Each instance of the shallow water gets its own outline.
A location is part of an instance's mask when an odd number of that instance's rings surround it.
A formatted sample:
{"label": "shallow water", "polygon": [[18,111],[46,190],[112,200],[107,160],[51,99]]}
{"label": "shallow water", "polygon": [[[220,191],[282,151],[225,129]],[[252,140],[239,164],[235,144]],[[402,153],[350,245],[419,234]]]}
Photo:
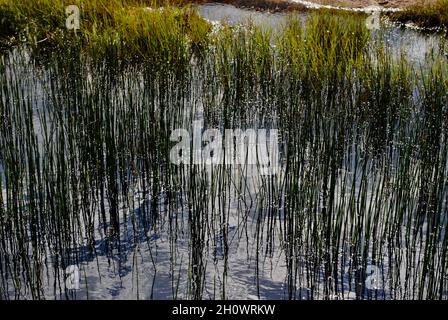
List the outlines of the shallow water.
{"label": "shallow water", "polygon": [[[204,4],[198,6],[198,12],[207,20],[219,22],[225,22],[233,25],[245,23],[251,21],[257,25],[270,27],[276,30],[284,24],[286,14],[282,13],[276,13],[262,12],[251,10],[238,8],[231,5],[223,4],[212,4]],[[306,17],[302,13],[301,16]]]}
{"label": "shallow water", "polygon": [[[18,92],[18,100],[4,102],[8,107],[33,106],[33,112],[23,111],[22,118],[32,115],[43,167],[54,169],[46,160],[51,159],[61,166],[70,166],[66,176],[60,182],[51,171],[46,173],[46,188],[70,186],[77,187],[85,181],[77,173],[94,180],[98,162],[109,157],[110,148],[120,143],[126,150],[117,161],[124,161],[128,187],[119,198],[120,237],[107,235],[100,217],[100,203],[105,204],[105,212],[112,210],[107,198],[103,201],[95,188],[86,188],[86,194],[79,195],[88,209],[80,209],[76,199],[67,199],[69,206],[58,210],[79,215],[81,233],[70,240],[70,247],[58,251],[57,235],[45,235],[51,244],[42,252],[43,296],[49,299],[150,299],[195,298],[216,299],[224,297],[231,299],[317,299],[374,297],[385,298],[413,298],[415,293],[404,291],[402,284],[413,285],[420,278],[411,272],[424,272],[414,263],[422,260],[423,251],[408,255],[410,248],[423,249],[428,240],[419,233],[406,233],[406,228],[415,228],[425,232],[429,227],[431,215],[421,222],[416,208],[426,194],[420,190],[435,188],[440,199],[448,196],[446,181],[448,163],[437,166],[444,181],[424,181],[433,174],[432,161],[446,151],[446,134],[425,133],[426,122],[418,122],[422,106],[416,102],[415,110],[391,120],[380,114],[360,119],[341,108],[334,112],[319,109],[328,88],[282,113],[281,103],[267,93],[254,93],[255,89],[246,83],[243,88],[249,92],[247,101],[231,100],[239,105],[226,104],[220,80],[211,67],[205,75],[192,66],[187,83],[179,84],[175,75],[166,72],[148,80],[145,71],[133,69],[114,78],[111,70],[99,68],[95,74],[84,64],[72,71],[78,82],[69,82],[59,68],[65,63],[58,61],[44,69],[32,66],[27,53],[14,51],[10,57],[7,87]],[[209,121],[207,127],[224,129],[221,110],[238,108],[230,118],[231,125],[247,128],[284,128],[296,151],[289,159],[282,153],[280,173],[271,177],[249,174],[246,167],[189,167],[179,171],[169,171],[162,149],[166,130],[185,125],[190,129],[192,119]],[[423,66],[428,53],[438,46],[438,38],[410,30],[386,27],[372,37],[383,36],[397,57],[402,52],[418,66]],[[253,12],[226,5],[199,5],[199,12],[210,21],[226,20],[230,24],[252,22],[280,29],[287,15]],[[57,264],[78,266],[81,272],[80,289],[64,291],[64,269]],[[421,141],[434,135],[442,141],[430,161],[415,151]],[[447,220],[446,201],[439,208],[439,238],[433,241],[436,253],[442,253]],[[380,266],[375,271],[398,282],[390,286],[384,278],[374,289],[358,285],[367,280],[373,266]],[[45,150],[43,132],[49,133],[50,145],[61,146],[56,150]],[[376,238],[388,234],[386,246],[374,250]],[[3,296],[13,296],[17,293],[10,282]],[[333,271],[338,273],[339,290],[333,290]],[[92,243],[85,231],[90,222],[94,230]],[[194,278],[195,270],[203,272],[204,284]],[[323,252],[337,246],[329,241],[339,241],[340,252]],[[349,102],[337,97],[334,103],[338,108]],[[149,141],[156,141],[158,148],[144,148]],[[285,89],[284,100],[298,92]],[[91,111],[88,107],[98,102],[103,108]],[[326,233],[337,231],[343,236],[325,237]],[[47,110],[41,121],[36,114],[37,110]],[[75,102],[70,100],[72,88],[78,95]],[[0,162],[0,174],[4,180],[5,165]],[[59,200],[44,210],[52,213]],[[109,137],[100,143],[95,140],[96,135]],[[73,145],[68,145],[68,134],[75,136]],[[130,151],[139,153],[127,163]],[[55,157],[62,152],[71,156],[61,159]],[[95,154],[96,148],[104,148],[105,154]],[[441,266],[435,253],[433,266]],[[234,89],[229,89],[231,98],[238,96]],[[65,190],[56,194],[62,199],[67,195]],[[31,298],[19,288],[21,298]],[[79,104],[92,112],[85,115]],[[109,170],[107,184],[114,178]],[[324,191],[326,185],[333,185],[334,189]],[[329,223],[335,231],[323,229]],[[333,219],[328,214],[329,208],[333,208]],[[363,97],[354,89],[357,100]],[[298,123],[285,124],[290,118]],[[416,219],[408,223],[399,219]],[[383,226],[378,222],[391,220]],[[112,122],[106,117],[118,117]],[[429,126],[437,119],[429,119]]]}

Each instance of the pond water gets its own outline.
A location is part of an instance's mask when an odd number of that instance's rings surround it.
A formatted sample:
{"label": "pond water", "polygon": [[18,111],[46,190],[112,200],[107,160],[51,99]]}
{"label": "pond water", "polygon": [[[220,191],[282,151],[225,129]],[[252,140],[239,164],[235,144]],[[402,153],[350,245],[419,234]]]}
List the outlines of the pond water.
{"label": "pond water", "polygon": [[[2,263],[1,297],[75,299],[378,299],[448,298],[446,273],[448,173],[445,73],[439,78],[435,71],[423,87],[418,70],[430,68],[430,54],[439,50],[440,37],[389,26],[372,33],[370,44],[382,37],[396,60],[403,54],[414,69],[399,68],[380,62],[364,74],[367,78],[348,75],[334,84],[301,77],[273,63],[247,73],[243,67],[260,61],[244,53],[232,56],[222,65],[211,57],[202,66],[192,62],[181,75],[168,68],[160,70],[141,67],[115,71],[105,63],[94,67],[82,60],[55,59],[43,67],[32,62],[25,50],[15,50],[6,55],[0,97],[8,123],[1,136],[0,174],[3,188],[0,214],[5,221],[0,234],[15,241],[1,245],[0,255]],[[194,136],[194,121],[202,121],[203,127],[196,130],[205,140],[206,129],[216,129],[212,141],[227,129],[264,129],[270,132],[265,144],[278,141],[278,149],[266,153],[279,156],[276,174],[261,174],[258,153],[256,163],[232,165],[228,157],[219,165],[172,165],[172,130],[181,128]],[[199,5],[199,12],[207,20],[235,24],[251,21],[280,31],[288,15],[254,12],[220,4]],[[18,252],[33,252],[32,259],[22,259]],[[23,267],[7,269],[7,260]],[[414,80],[408,89],[406,76]],[[22,285],[15,285],[10,278],[18,279]],[[9,211],[21,218],[10,219]],[[251,146],[244,140],[243,149]]]}

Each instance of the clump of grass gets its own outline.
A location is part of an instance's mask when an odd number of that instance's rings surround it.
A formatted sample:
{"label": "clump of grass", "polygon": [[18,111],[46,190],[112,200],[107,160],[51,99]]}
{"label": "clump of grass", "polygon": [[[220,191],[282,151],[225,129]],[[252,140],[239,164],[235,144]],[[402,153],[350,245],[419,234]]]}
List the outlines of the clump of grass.
{"label": "clump of grass", "polygon": [[358,65],[363,62],[370,33],[363,22],[363,16],[351,13],[342,13],[336,14],[332,11],[311,12],[304,27],[301,20],[293,17],[286,23],[284,31],[277,40],[281,53],[280,57],[292,72],[298,75],[310,85],[318,90],[320,84],[328,84],[337,85],[337,79],[341,79]]}
{"label": "clump of grass", "polygon": [[390,14],[391,19],[402,23],[406,23],[411,22],[415,24],[420,27],[427,28],[448,28],[448,0],[423,0],[411,5],[405,7],[403,11],[396,12]]}

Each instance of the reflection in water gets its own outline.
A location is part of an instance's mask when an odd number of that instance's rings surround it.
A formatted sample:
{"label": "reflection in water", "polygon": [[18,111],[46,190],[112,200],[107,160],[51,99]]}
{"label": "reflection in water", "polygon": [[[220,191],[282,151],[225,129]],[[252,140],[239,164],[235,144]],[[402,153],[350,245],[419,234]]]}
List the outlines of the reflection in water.
{"label": "reflection in water", "polygon": [[[212,54],[181,69],[169,65],[157,66],[149,64],[119,69],[104,63],[87,63],[79,52],[51,56],[49,65],[34,65],[25,50],[15,50],[5,57],[5,72],[1,72],[0,115],[6,124],[0,135],[0,171],[3,193],[0,199],[1,237],[0,250],[1,298],[126,298],[163,299],[182,298],[262,298],[281,299],[368,298],[379,299],[446,298],[446,290],[447,224],[447,121],[446,69],[427,69],[436,58],[426,55],[439,44],[436,37],[387,27],[371,37],[368,57],[333,44],[329,47],[345,57],[365,59],[354,66],[319,43],[314,46],[328,60],[316,62],[313,52],[304,52],[296,59],[301,47],[277,52],[270,39],[239,30],[227,48],[210,48]],[[242,166],[173,165],[168,157],[173,143],[169,139],[173,129],[183,128],[191,132],[194,120],[203,119],[205,128],[232,129],[279,129],[280,173],[267,177]],[[230,23],[244,22],[249,17],[282,33],[285,15],[256,13],[223,5],[203,5],[198,8],[206,19],[217,20],[228,17]],[[64,287],[64,269],[79,265],[81,290],[71,292]],[[384,38],[398,62],[374,48]],[[356,45],[355,39],[341,39],[341,44]],[[419,65],[426,66],[426,77],[420,78]],[[282,43],[293,46],[295,37],[289,37]],[[399,59],[402,49],[411,63]],[[311,29],[320,36],[323,30]]]}

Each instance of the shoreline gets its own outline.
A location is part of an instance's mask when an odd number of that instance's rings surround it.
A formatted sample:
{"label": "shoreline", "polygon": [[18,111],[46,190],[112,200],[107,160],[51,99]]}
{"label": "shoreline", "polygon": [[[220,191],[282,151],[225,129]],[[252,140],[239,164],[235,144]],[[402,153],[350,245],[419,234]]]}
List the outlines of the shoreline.
{"label": "shoreline", "polygon": [[[413,5],[424,2],[421,0],[306,0],[306,2],[312,3],[318,5],[329,6],[341,8],[360,9],[364,9],[370,6],[379,6],[383,8],[398,9],[403,9],[411,5]],[[297,2],[302,2],[300,1],[292,0],[291,1]],[[427,2],[433,2],[432,0]]]}

